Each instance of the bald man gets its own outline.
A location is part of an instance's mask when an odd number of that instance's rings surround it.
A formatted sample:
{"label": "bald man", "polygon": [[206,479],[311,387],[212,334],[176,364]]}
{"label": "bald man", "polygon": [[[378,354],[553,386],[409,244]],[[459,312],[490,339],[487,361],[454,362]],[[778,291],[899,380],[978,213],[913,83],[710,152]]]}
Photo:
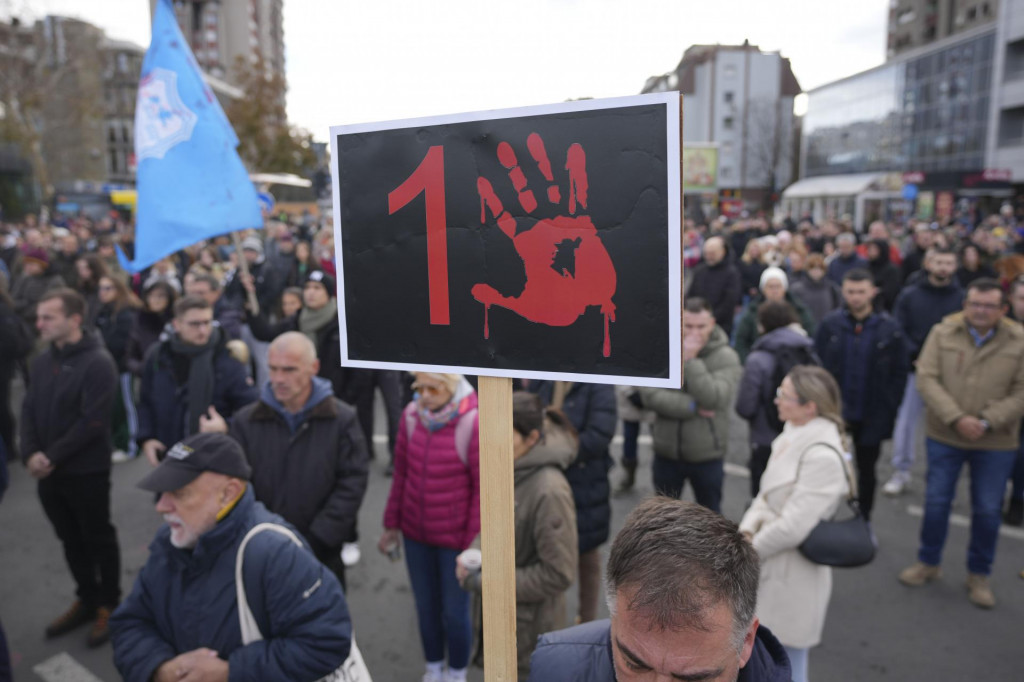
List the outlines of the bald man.
{"label": "bald man", "polygon": [[257,499],[297,528],[310,544],[316,556],[337,575],[344,588],[345,584],[344,565],[340,557],[342,545],[356,540],[357,517],[367,486],[369,454],[366,441],[353,408],[334,397],[331,382],[317,375],[320,365],[313,342],[300,332],[287,332],[276,338],[268,349],[269,380],[262,388],[259,400],[237,412],[230,426],[218,418],[204,421],[204,431],[226,431],[240,443],[252,468],[252,485]]}
{"label": "bald man", "polygon": [[716,323],[724,330],[727,336],[731,336],[734,318],[742,295],[740,273],[730,259],[725,242],[721,237],[713,236],[706,241],[703,248],[703,262],[695,268],[692,282],[686,294],[688,298],[703,298],[712,308]]}

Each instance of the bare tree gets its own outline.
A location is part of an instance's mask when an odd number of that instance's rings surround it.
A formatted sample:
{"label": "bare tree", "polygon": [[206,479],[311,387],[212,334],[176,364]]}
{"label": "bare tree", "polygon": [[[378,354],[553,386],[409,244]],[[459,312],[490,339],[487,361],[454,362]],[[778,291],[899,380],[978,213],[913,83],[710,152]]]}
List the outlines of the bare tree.
{"label": "bare tree", "polygon": [[764,207],[768,208],[777,189],[788,184],[792,170],[792,150],[793,120],[792,113],[785,110],[785,99],[757,98],[748,102],[746,151],[749,164],[743,182],[745,186],[763,187],[765,191]]}

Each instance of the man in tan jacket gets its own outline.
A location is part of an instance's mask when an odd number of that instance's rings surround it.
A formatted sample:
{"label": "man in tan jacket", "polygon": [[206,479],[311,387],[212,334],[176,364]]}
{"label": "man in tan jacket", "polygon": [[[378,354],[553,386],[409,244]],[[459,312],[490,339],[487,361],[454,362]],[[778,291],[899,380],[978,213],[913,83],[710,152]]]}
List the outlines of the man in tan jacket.
{"label": "man in tan jacket", "polygon": [[993,608],[996,602],[988,580],[994,558],[1001,517],[1002,501],[1019,442],[1020,421],[1024,411],[1024,329],[1003,317],[1007,309],[1004,294],[997,281],[985,278],[975,280],[968,289],[963,312],[950,315],[930,331],[917,362],[918,387],[927,409],[927,453],[928,463],[925,505],[917,562],[900,573],[899,580],[907,586],[920,586],[941,577],[940,560],[948,529],[949,516],[960,472],[965,462],[970,468],[972,519],[967,559],[969,601],[982,608]]}

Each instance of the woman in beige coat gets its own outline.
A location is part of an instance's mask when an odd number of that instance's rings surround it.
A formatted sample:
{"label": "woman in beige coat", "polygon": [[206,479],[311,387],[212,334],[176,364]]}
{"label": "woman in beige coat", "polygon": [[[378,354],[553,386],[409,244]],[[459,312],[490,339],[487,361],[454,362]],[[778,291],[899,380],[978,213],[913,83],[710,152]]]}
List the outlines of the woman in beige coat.
{"label": "woman in beige coat", "polygon": [[794,682],[806,682],[808,650],[820,642],[832,586],[831,567],[811,563],[797,549],[818,523],[833,516],[850,491],[850,475],[844,454],[842,413],[839,388],[830,374],[819,367],[799,366],[792,370],[779,387],[775,400],[784,429],[772,445],[772,451],[762,478],[760,491],[741,521],[740,528],[751,540],[761,559],[758,617],[784,644],[792,662]]}

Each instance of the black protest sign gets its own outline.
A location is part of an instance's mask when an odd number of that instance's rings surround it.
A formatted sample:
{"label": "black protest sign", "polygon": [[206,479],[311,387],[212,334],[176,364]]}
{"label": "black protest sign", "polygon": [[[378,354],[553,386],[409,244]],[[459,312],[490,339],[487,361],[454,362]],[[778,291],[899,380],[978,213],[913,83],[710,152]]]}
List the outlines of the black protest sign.
{"label": "black protest sign", "polygon": [[389,368],[442,368],[463,373],[518,377],[526,376],[665,386],[679,385],[679,97],[661,94],[387,123],[332,127],[336,243],[343,360],[346,366]]}

